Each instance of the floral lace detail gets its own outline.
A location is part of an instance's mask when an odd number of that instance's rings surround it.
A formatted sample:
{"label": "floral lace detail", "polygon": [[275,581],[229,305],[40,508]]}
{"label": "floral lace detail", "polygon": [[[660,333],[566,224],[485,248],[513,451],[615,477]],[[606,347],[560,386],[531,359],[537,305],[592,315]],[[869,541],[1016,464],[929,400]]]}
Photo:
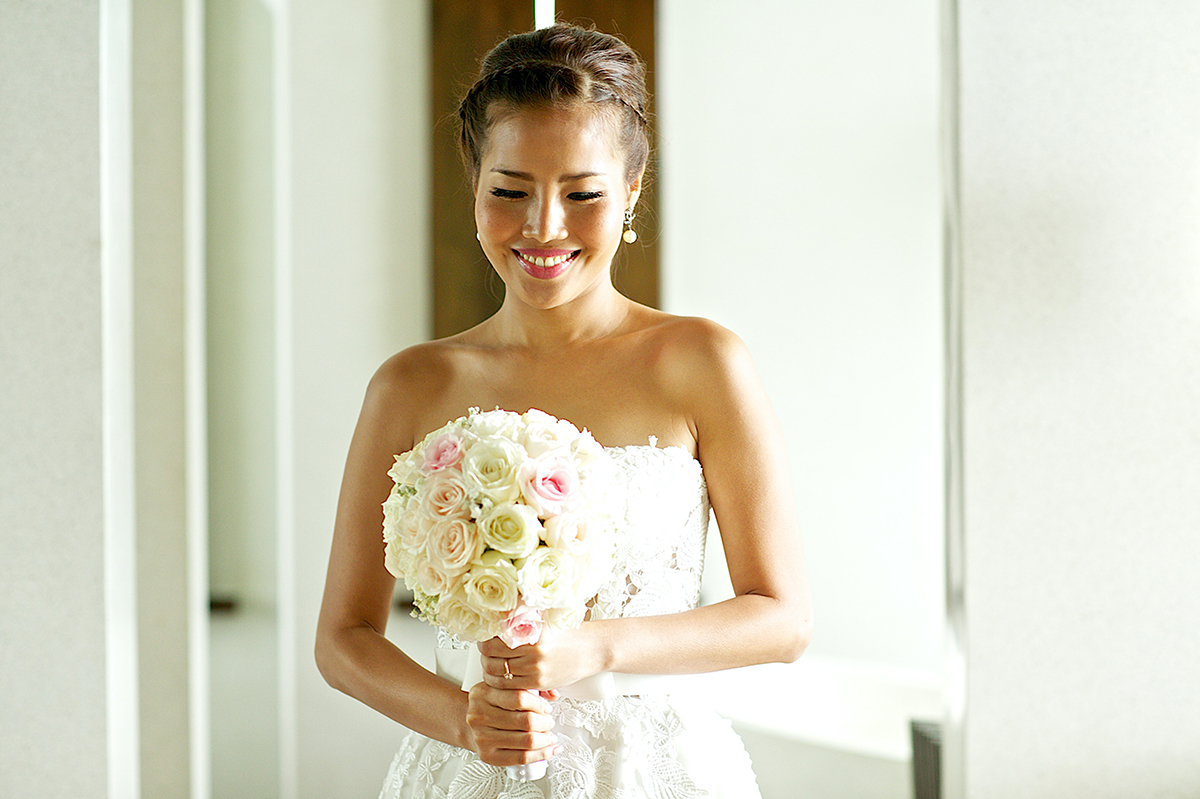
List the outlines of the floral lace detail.
{"label": "floral lace detail", "polygon": [[562,699],[555,703],[554,713],[557,729],[572,731],[570,736],[559,735],[565,751],[550,761],[551,789],[549,799],[636,799],[644,794],[634,786],[655,786],[655,796],[689,799],[708,796],[708,792],[699,788],[679,762],[675,740],[684,728],[677,712],[664,697],[619,696],[609,700],[589,701]]}
{"label": "floral lace detail", "polygon": [[465,650],[471,647],[470,642],[464,641],[457,636],[449,633],[441,627],[436,627],[437,636],[436,641],[437,648],[442,649]]}
{"label": "floral lace detail", "polygon": [[[468,751],[409,731],[394,760],[379,799],[717,799],[750,799],[759,795],[747,754],[729,724],[707,708],[699,709],[666,693],[640,696],[621,695],[602,700],[558,699],[554,704],[555,730],[564,751],[550,760],[546,778],[531,783],[509,780],[503,769],[487,765]],[[620,545],[613,580],[602,588],[589,610],[590,619],[668,614],[687,610],[698,605],[710,508],[701,464],[680,447],[642,446],[606,448],[617,464],[623,506],[617,514]],[[463,650],[469,645],[439,630],[438,647]]]}
{"label": "floral lace detail", "polygon": [[618,466],[620,490],[625,496],[624,513],[618,515],[619,547],[614,574],[626,576],[602,587],[591,608],[588,618],[597,619],[670,614],[690,609],[698,605],[710,508],[706,486],[700,463],[680,447],[632,446],[606,449]]}
{"label": "floral lace detail", "polygon": [[503,769],[483,763],[466,750],[410,732],[397,754],[380,796],[384,799],[401,796],[411,799],[641,799],[646,796],[697,799],[711,795],[697,784],[679,760],[676,742],[686,725],[667,697],[623,696],[601,701],[562,699],[555,703],[556,730],[565,751],[549,761],[548,778],[538,782],[521,782],[508,778]]}

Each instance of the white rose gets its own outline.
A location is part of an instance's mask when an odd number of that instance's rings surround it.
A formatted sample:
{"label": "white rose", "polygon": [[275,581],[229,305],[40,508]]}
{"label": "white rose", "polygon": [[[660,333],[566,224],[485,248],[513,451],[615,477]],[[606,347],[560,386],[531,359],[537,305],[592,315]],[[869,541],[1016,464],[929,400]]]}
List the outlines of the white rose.
{"label": "white rose", "polygon": [[472,414],[466,423],[466,429],[471,433],[480,438],[488,438],[497,437],[515,440],[519,433],[520,418],[518,414],[497,409],[492,411]]}
{"label": "white rose", "polygon": [[617,552],[614,538],[606,535],[595,536],[587,554],[576,562],[579,578],[577,587],[578,595],[586,600],[596,595],[609,581],[615,565]]}
{"label": "white rose", "polygon": [[516,607],[519,597],[517,581],[517,571],[514,565],[498,552],[489,551],[484,553],[479,562],[471,568],[463,585],[467,601],[472,607],[496,613],[508,613]]}
{"label": "white rose", "polygon": [[467,641],[477,642],[486,640],[498,634],[502,618],[500,614],[485,612],[471,604],[460,589],[450,594],[441,596],[435,614],[437,624],[449,632]]}
{"label": "white rose", "polygon": [[579,435],[578,430],[568,422],[560,420],[538,409],[532,409],[522,416],[523,425],[519,440],[531,457],[536,457],[552,450],[569,448],[573,439]]}
{"label": "white rose", "polygon": [[593,467],[597,462],[609,460],[604,448],[600,445],[588,431],[584,430],[572,439],[568,446],[580,469],[587,470]]}
{"label": "white rose", "polygon": [[586,609],[582,604],[572,604],[571,606],[554,608],[544,611],[544,623],[550,628],[559,630],[576,629],[581,625],[585,617]]}
{"label": "white rose", "polygon": [[468,492],[484,497],[494,503],[514,501],[521,495],[517,480],[517,471],[525,456],[518,445],[504,438],[484,438],[471,444],[462,460],[463,482]]}
{"label": "white rose", "polygon": [[530,607],[537,609],[546,609],[570,602],[574,598],[571,593],[576,584],[576,572],[572,558],[566,553],[557,549],[543,546],[538,548],[520,564],[517,574],[518,587],[523,601]]}
{"label": "white rose", "polygon": [[412,573],[414,564],[413,556],[402,547],[398,538],[394,537],[390,539],[385,538],[385,566],[392,575],[397,578],[404,577],[408,583],[408,575]]}
{"label": "white rose", "polygon": [[542,526],[534,510],[526,505],[511,503],[504,503],[491,508],[482,515],[478,522],[480,536],[485,546],[511,558],[523,558],[531,554],[538,545],[542,530]]}
{"label": "white rose", "polygon": [[457,575],[465,571],[468,565],[482,554],[483,543],[474,525],[459,518],[441,518],[429,526],[426,541],[426,552],[430,562],[447,575]]}
{"label": "white rose", "polygon": [[397,486],[405,485],[414,486],[420,474],[416,462],[416,450],[404,454],[394,456],[394,464],[388,472]]}
{"label": "white rose", "polygon": [[572,513],[564,513],[545,520],[543,538],[549,546],[576,555],[585,554],[594,543],[595,533],[599,525],[596,519],[586,514]]}

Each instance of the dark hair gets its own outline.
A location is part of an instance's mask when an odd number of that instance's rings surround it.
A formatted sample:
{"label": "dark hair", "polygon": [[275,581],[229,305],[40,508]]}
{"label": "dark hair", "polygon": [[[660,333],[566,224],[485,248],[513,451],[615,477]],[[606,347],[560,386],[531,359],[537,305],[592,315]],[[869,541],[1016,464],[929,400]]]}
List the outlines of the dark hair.
{"label": "dark hair", "polygon": [[546,28],[510,36],[494,47],[482,60],[477,80],[460,103],[460,152],[473,180],[478,178],[490,125],[495,121],[496,106],[513,108],[551,106],[580,102],[596,103],[614,115],[621,149],[626,159],[626,181],[631,183],[643,170],[650,154],[646,105],[645,68],[637,54],[618,37],[568,24],[560,23]]}

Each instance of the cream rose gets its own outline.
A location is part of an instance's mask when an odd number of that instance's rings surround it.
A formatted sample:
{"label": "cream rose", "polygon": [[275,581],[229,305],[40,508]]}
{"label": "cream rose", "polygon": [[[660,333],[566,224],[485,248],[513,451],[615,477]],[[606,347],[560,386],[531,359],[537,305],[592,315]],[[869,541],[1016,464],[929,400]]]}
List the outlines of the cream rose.
{"label": "cream rose", "polygon": [[435,473],[429,478],[422,491],[422,510],[429,518],[456,518],[467,519],[470,515],[470,505],[468,493],[460,473],[455,470],[449,469]]}
{"label": "cream rose", "polygon": [[455,575],[464,572],[468,565],[483,553],[483,544],[474,525],[467,521],[457,518],[444,518],[438,520],[429,526],[426,541],[426,552],[430,562],[447,575]]}
{"label": "cream rose", "polygon": [[542,526],[534,509],[524,505],[513,503],[504,503],[493,507],[482,515],[478,522],[481,537],[484,545],[511,558],[521,558],[529,556],[538,545],[542,530]]}
{"label": "cream rose", "polygon": [[569,601],[578,578],[571,557],[561,550],[543,546],[537,548],[529,557],[519,564],[517,575],[517,582],[523,602],[530,607],[536,609],[547,609]]}
{"label": "cream rose", "polygon": [[416,587],[430,596],[440,596],[454,592],[461,582],[460,575],[449,573],[431,561],[422,561],[417,564],[415,576]]}
{"label": "cream rose", "polygon": [[489,551],[484,553],[479,562],[473,566],[468,574],[464,587],[467,602],[473,607],[492,612],[507,614],[516,607],[519,597],[517,581],[517,571],[514,565],[498,552]]}
{"label": "cream rose", "polygon": [[439,625],[455,634],[464,640],[477,642],[486,640],[498,634],[503,616],[497,613],[489,613],[473,606],[460,589],[448,595],[441,596],[436,609],[436,620]]}
{"label": "cream rose", "polygon": [[422,553],[425,547],[429,527],[416,513],[406,512],[400,519],[396,529],[396,536],[399,543],[405,550],[414,555]]}
{"label": "cream rose", "polygon": [[513,502],[521,495],[517,483],[517,471],[524,458],[521,449],[511,441],[503,438],[488,438],[473,443],[468,449],[462,461],[463,482],[469,493],[479,495],[494,503]]}

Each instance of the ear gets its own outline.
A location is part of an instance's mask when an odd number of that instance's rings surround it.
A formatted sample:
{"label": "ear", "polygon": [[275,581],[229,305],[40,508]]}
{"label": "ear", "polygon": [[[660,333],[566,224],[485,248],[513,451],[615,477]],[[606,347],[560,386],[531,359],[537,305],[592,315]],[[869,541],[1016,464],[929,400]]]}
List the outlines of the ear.
{"label": "ear", "polygon": [[639,198],[644,174],[644,169],[629,186],[629,193],[626,206],[628,208],[634,208]]}

